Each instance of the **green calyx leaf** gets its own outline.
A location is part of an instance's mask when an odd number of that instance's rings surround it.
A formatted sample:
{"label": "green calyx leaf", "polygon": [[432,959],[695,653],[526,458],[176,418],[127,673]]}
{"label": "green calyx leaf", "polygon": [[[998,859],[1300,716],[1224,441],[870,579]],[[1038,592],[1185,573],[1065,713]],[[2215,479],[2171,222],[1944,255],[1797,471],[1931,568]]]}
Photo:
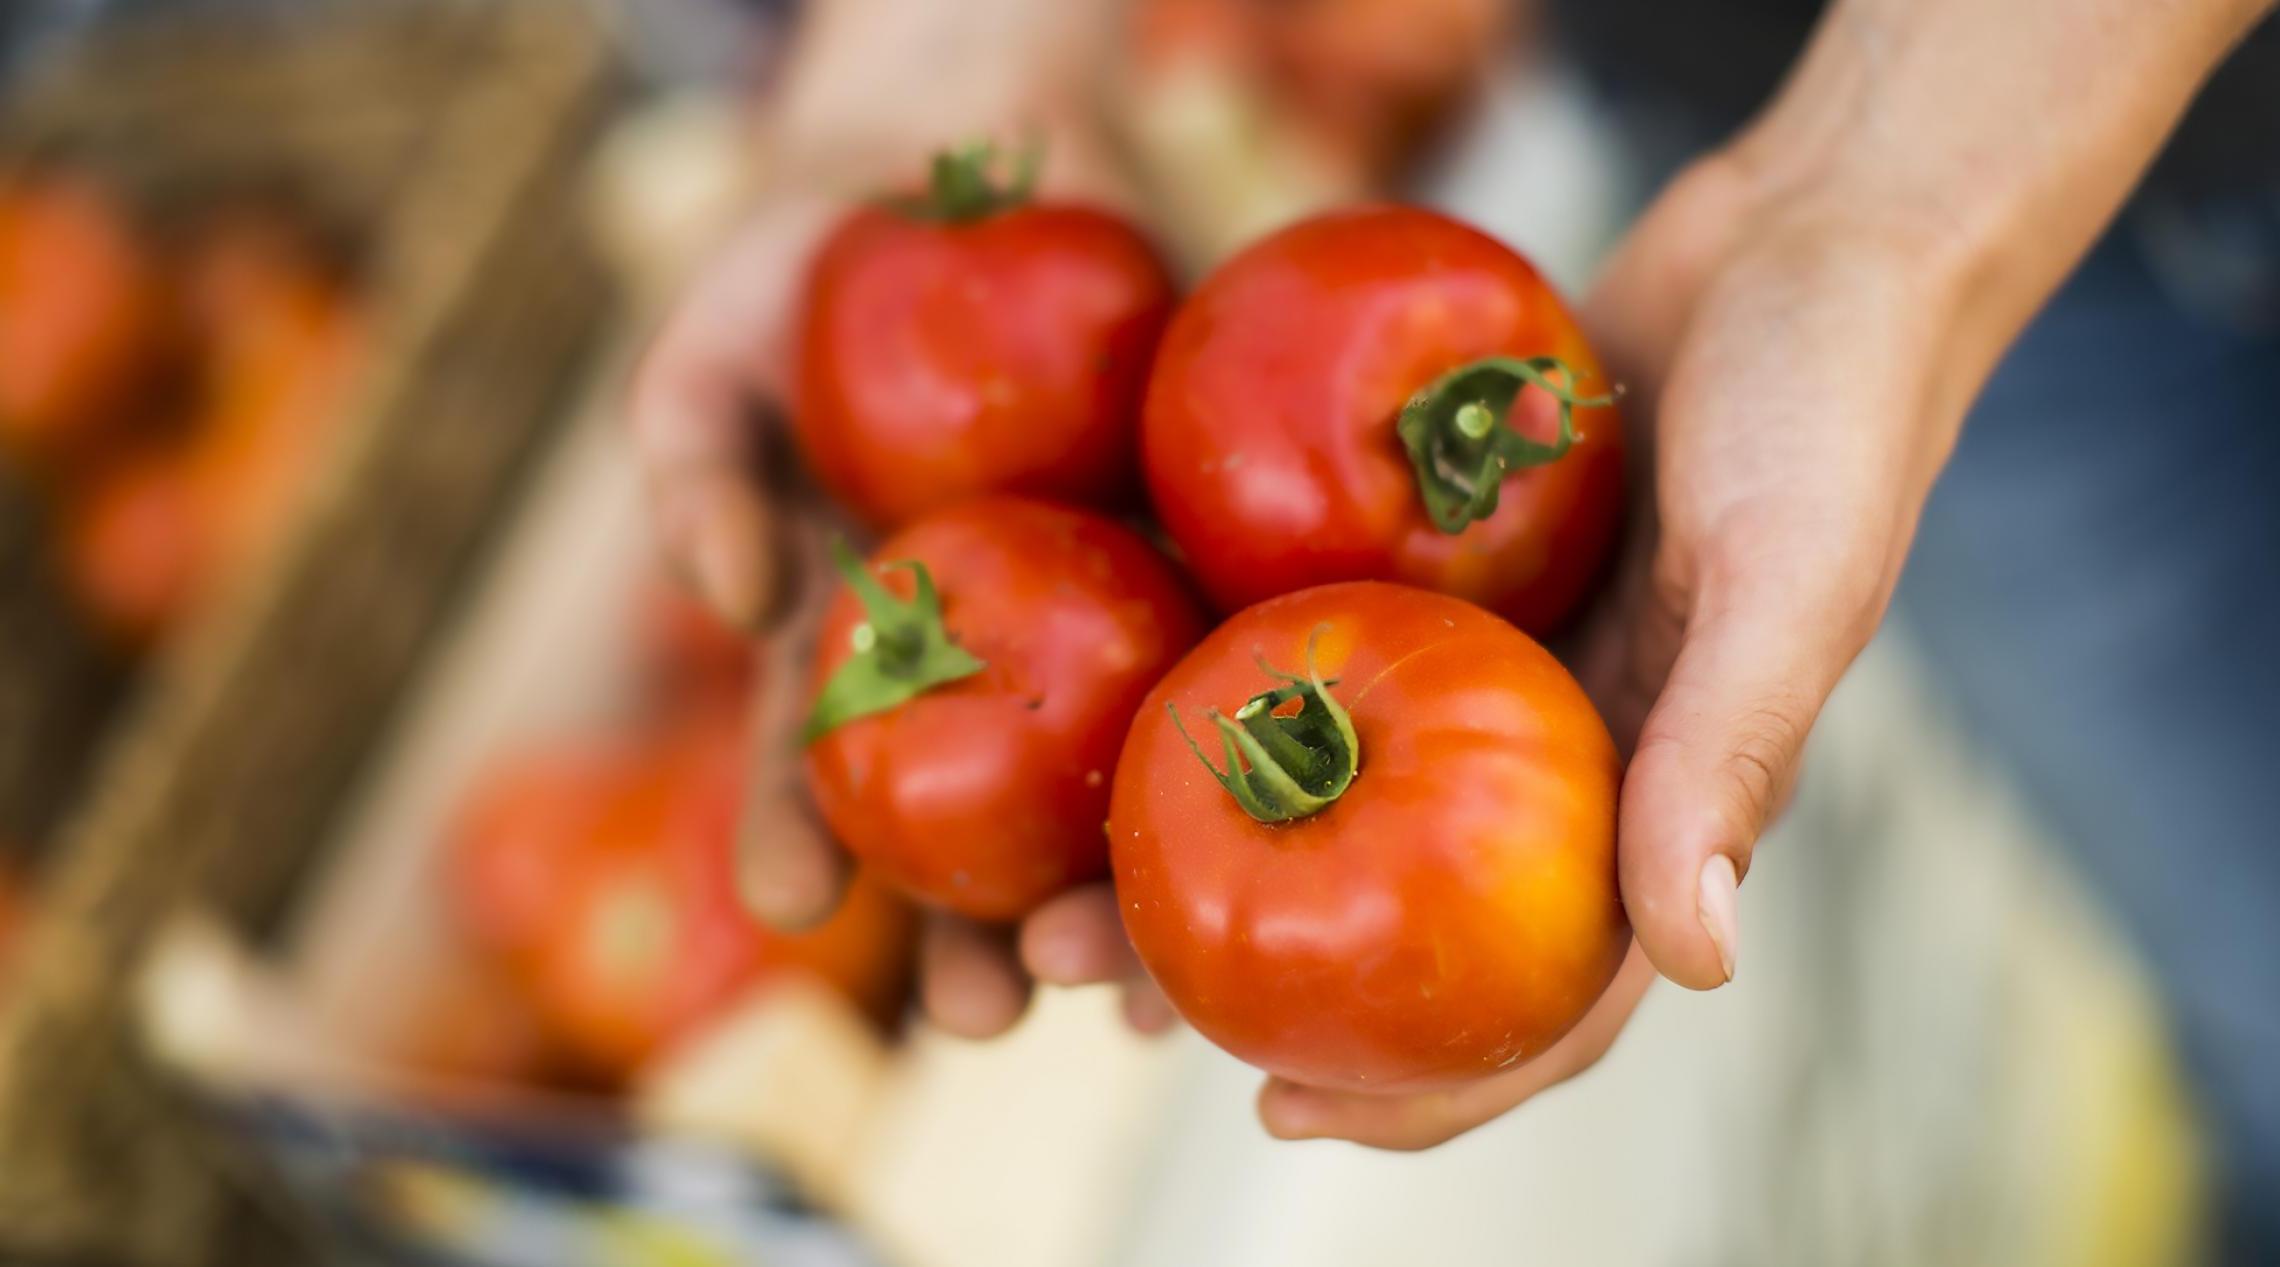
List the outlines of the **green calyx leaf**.
{"label": "green calyx leaf", "polygon": [[991,141],[975,141],[937,153],[931,160],[928,189],[924,196],[894,200],[891,205],[906,216],[934,222],[953,224],[972,222],[1028,203],[1032,197],[1044,155],[1040,143],[1025,144],[1009,154]]}
{"label": "green calyx leaf", "polygon": [[[1498,356],[1481,359],[1448,372],[1412,396],[1401,411],[1396,430],[1410,458],[1428,515],[1440,531],[1454,535],[1496,511],[1503,478],[1512,471],[1549,464],[1563,457],[1575,443],[1574,409],[1610,405],[1617,394],[1583,397],[1574,390],[1581,377],[1565,360],[1547,356],[1520,358]],[[1558,438],[1547,444],[1524,436],[1509,425],[1510,411],[1524,388],[1532,384],[1558,401]]]}
{"label": "green calyx leaf", "polygon": [[852,630],[853,654],[839,666],[821,690],[803,731],[802,744],[810,744],[837,727],[858,718],[888,711],[932,688],[982,672],[986,664],[953,641],[943,623],[941,602],[928,569],[916,561],[897,561],[884,566],[909,569],[916,584],[913,598],[906,601],[895,596],[843,540],[832,542],[833,563],[855,591],[867,618]]}
{"label": "green calyx leaf", "polygon": [[[1305,676],[1283,673],[1260,659],[1261,670],[1282,684],[1250,699],[1230,718],[1213,709],[1206,715],[1220,733],[1227,764],[1224,770],[1214,765],[1180,719],[1177,710],[1167,703],[1175,726],[1207,770],[1254,820],[1270,824],[1291,821],[1318,813],[1336,801],[1353,781],[1359,766],[1359,745],[1349,714],[1328,691],[1337,681],[1321,679],[1314,662],[1314,638],[1309,639]],[[1301,701],[1299,711],[1285,716],[1277,713],[1293,700]]]}

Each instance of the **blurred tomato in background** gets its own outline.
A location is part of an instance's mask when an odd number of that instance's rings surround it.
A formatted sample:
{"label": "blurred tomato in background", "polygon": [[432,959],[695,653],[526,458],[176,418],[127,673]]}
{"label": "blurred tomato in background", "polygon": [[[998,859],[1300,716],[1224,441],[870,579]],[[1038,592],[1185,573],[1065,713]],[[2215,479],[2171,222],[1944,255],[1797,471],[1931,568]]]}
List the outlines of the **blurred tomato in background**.
{"label": "blurred tomato in background", "polygon": [[737,726],[709,717],[648,743],[564,747],[512,759],[477,788],[471,816],[455,839],[452,880],[457,907],[584,1072],[609,1084],[622,1084],[749,991],[798,973],[832,986],[883,1025],[900,1002],[909,944],[909,918],[900,903],[866,879],[858,879],[838,913],[813,931],[788,935],[761,924],[740,899],[734,854],[742,795],[743,748]]}
{"label": "blurred tomato in background", "polygon": [[1355,182],[1379,182],[1399,172],[1457,123],[1509,41],[1514,6],[1494,0],[1140,0],[1131,13],[1133,61],[1144,81],[1197,72],[1224,78],[1259,93],[1271,115]]}
{"label": "blurred tomato in background", "polygon": [[162,371],[177,331],[167,275],[124,208],[94,180],[77,174],[45,173],[0,189],[0,443],[26,460],[47,466],[86,460],[100,445],[106,432],[122,424]]}

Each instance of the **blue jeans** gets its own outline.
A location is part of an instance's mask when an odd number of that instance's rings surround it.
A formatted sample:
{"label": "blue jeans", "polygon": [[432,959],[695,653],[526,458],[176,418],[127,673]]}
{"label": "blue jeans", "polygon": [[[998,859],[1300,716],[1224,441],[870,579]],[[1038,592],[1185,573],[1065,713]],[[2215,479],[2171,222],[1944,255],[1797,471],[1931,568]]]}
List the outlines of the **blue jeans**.
{"label": "blue jeans", "polygon": [[2217,1152],[2221,1262],[2280,1264],[2280,337],[2201,321],[2174,302],[2125,231],[2103,244],[2028,331],[1991,382],[1928,506],[1896,609],[1945,678],[1979,743],[2007,765],[2153,967]]}

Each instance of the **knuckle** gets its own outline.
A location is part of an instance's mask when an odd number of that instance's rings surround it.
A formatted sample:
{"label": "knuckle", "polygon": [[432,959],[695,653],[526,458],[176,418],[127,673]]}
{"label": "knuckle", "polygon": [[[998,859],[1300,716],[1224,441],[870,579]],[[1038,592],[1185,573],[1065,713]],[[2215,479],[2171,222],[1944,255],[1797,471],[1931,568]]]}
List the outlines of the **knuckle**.
{"label": "knuckle", "polygon": [[1733,729],[1722,769],[1732,791],[1736,826],[1745,834],[1737,843],[1746,851],[1757,832],[1770,820],[1783,795],[1806,734],[1805,709],[1795,700],[1761,702],[1743,715]]}

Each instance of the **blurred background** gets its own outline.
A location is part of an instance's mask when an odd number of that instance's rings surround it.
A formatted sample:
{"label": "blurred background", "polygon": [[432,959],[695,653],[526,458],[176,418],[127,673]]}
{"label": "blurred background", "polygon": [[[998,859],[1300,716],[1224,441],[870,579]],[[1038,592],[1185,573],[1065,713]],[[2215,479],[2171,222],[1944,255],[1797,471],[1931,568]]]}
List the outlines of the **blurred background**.
{"label": "blurred background", "polygon": [[[862,33],[873,59],[803,63],[803,8],[849,23],[907,21],[914,5],[745,0],[12,1],[0,15],[0,1244],[10,1261],[151,1263],[764,1264],[941,1267],[1338,1267],[1386,1264],[2153,1264],[2193,1260],[2201,1139],[2141,967],[1890,630],[1825,714],[1805,785],[1743,904],[1753,953],[1737,984],[1710,997],[1659,989],[1604,1065],[1521,1112],[1425,1156],[1269,1141],[1251,1114],[1255,1075],[1191,1036],[1135,1038],[1105,993],[1046,993],[1009,1039],[961,1044],[908,1018],[908,913],[869,891],[817,934],[778,937],[743,918],[731,879],[738,729],[757,674],[748,648],[683,601],[656,566],[618,408],[626,371],[668,301],[753,204],[839,175],[910,116],[962,119],[971,103],[927,100],[902,56],[964,64],[972,50],[919,33]],[[1127,0],[1100,45],[1063,50],[1103,165],[1188,272],[1306,209],[1389,189],[1455,210],[1530,253],[1572,293],[1660,175],[1541,13],[1488,0]],[[943,91],[1002,92],[983,57]],[[1061,36],[1006,26],[1000,45]]]}

